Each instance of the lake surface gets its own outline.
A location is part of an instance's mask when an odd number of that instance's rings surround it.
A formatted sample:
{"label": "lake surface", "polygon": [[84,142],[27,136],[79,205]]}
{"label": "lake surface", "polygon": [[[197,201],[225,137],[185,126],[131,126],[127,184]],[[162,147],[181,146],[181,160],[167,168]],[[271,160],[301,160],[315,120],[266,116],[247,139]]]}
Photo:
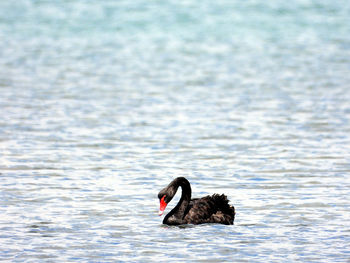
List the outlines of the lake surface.
{"label": "lake surface", "polygon": [[[11,262],[350,262],[350,6],[349,1],[274,0],[270,1],[155,1],[138,0],[134,1],[48,1],[21,0],[0,2],[0,261]],[[185,176],[191,183],[194,197],[224,192],[236,208],[235,226],[209,224],[174,228],[162,225],[162,218],[157,215],[159,206],[158,192],[177,176]],[[178,198],[168,206],[173,208]]]}

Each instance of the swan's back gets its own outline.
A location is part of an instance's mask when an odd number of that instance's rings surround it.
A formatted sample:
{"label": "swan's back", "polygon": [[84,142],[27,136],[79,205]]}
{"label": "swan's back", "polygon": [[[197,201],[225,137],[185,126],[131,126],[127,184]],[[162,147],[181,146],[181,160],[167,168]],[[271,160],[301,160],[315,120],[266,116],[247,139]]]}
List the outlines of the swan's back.
{"label": "swan's back", "polygon": [[234,207],[229,205],[227,197],[223,194],[221,195],[215,194],[211,196],[206,196],[202,198],[196,199],[192,199],[187,213],[184,218],[187,224],[217,223],[229,225],[233,224],[235,216],[235,211]]}

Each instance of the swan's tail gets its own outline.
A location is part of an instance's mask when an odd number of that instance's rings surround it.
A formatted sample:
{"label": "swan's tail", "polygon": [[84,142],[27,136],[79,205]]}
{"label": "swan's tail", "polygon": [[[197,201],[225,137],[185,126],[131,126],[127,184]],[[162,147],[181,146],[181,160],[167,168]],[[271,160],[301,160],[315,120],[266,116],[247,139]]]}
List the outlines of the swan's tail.
{"label": "swan's tail", "polygon": [[221,195],[217,194],[213,194],[212,197],[215,204],[218,209],[218,211],[220,211],[225,215],[231,218],[232,222],[232,224],[233,224],[235,217],[235,210],[234,206],[230,205],[226,195],[222,194]]}

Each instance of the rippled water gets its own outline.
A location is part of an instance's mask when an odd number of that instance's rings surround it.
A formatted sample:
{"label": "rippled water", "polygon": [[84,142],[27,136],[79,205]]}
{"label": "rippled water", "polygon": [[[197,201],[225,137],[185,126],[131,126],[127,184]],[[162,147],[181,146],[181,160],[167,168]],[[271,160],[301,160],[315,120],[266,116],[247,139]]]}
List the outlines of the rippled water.
{"label": "rippled water", "polygon": [[[348,1],[234,1],[55,1],[20,0],[0,2],[0,209],[0,260],[15,262],[177,262],[192,261],[215,262],[348,262],[350,258],[350,179],[350,6]],[[237,211],[235,226],[207,225],[168,228],[157,215],[158,205],[157,192],[177,176],[185,176],[191,181],[194,197],[215,193],[226,193]]]}

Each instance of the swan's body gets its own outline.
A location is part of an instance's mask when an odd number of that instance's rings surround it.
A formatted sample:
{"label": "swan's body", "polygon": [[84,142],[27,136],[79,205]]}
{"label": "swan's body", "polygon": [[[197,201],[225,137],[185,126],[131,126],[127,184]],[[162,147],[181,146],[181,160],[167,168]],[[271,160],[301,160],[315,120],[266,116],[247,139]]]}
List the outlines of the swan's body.
{"label": "swan's body", "polygon": [[227,197],[224,195],[214,194],[211,196],[206,196],[201,198],[191,199],[191,187],[189,181],[183,177],[178,177],[171,182],[168,186],[159,192],[158,197],[160,200],[160,208],[159,215],[162,215],[165,208],[175,195],[179,186],[182,188],[182,194],[178,204],[164,217],[163,224],[171,225],[192,224],[215,223],[230,225],[233,224],[235,216],[235,208],[229,205]]}

